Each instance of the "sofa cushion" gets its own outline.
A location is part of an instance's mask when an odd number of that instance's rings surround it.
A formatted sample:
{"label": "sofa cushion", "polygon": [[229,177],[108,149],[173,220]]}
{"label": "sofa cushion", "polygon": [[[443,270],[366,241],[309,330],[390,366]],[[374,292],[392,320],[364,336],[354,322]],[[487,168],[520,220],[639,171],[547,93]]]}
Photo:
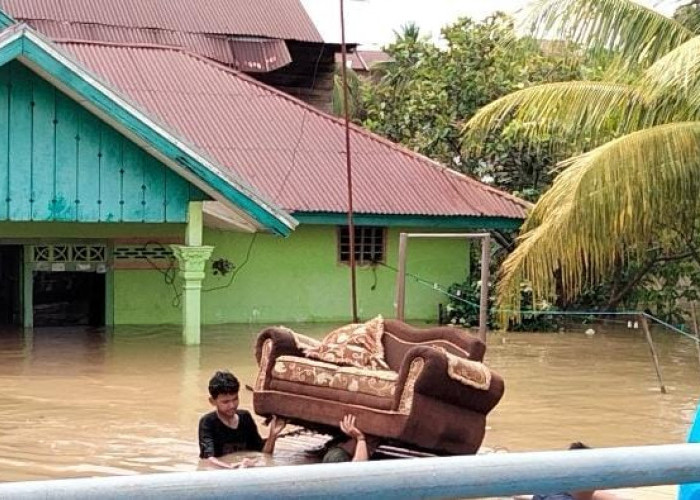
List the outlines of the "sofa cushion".
{"label": "sofa cushion", "polygon": [[363,324],[350,324],[337,329],[326,336],[319,345],[305,349],[305,355],[309,358],[338,365],[342,365],[382,370],[387,370],[389,367],[385,361],[382,340],[384,320],[381,315]]}
{"label": "sofa cushion", "polygon": [[395,396],[398,377],[396,372],[390,371],[361,369],[353,367],[342,367],[332,364],[295,356],[279,356],[276,361],[271,374],[274,379],[282,380],[320,387],[326,387],[381,397],[391,397]]}

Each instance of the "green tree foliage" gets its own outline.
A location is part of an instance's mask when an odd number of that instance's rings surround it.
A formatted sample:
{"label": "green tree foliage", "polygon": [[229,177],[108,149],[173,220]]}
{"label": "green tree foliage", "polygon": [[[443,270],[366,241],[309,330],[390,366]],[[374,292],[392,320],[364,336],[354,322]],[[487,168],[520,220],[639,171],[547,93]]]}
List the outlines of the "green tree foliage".
{"label": "green tree foliage", "polygon": [[677,21],[696,34],[700,34],[700,1],[695,0],[677,8],[673,15],[673,19]]}
{"label": "green tree foliage", "polygon": [[518,141],[511,130],[527,124],[509,125],[508,129],[491,136],[478,157],[464,155],[460,131],[464,124],[479,108],[508,93],[542,82],[564,81],[586,77],[580,60],[562,57],[552,50],[546,55],[534,39],[517,38],[512,19],[498,13],[480,23],[464,18],[443,29],[444,45],[439,46],[420,35],[415,26],[407,26],[386,49],[394,60],[377,69],[381,77],[365,84],[356,108],[356,120],[371,130],[458,170],[491,180],[495,185],[533,200],[550,181],[548,167],[555,161],[545,149]]}

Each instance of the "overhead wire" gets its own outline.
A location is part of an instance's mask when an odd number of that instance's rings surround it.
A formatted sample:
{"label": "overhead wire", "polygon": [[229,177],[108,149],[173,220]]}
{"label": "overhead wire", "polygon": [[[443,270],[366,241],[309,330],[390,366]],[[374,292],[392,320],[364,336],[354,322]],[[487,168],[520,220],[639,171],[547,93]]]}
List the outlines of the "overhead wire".
{"label": "overhead wire", "polygon": [[[578,311],[548,310],[520,310],[497,308],[489,308],[489,314],[497,313],[524,314],[539,316],[587,316],[638,317],[642,316],[656,323],[697,343],[700,343],[700,339],[665,321],[649,313],[642,311]],[[480,304],[470,301],[459,295],[450,292],[438,283],[430,281],[412,273],[406,272],[406,276],[409,277],[418,283],[462,303],[472,306],[477,310],[480,308]],[[380,262],[376,263],[397,273],[400,272],[396,267]]]}

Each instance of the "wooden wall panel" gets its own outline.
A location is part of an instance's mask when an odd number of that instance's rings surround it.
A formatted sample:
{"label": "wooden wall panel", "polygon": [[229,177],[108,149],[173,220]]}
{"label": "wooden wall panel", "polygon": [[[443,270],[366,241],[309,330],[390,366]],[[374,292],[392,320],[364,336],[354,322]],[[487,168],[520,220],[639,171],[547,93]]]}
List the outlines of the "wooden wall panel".
{"label": "wooden wall panel", "polygon": [[32,128],[33,124],[31,104],[32,96],[32,81],[30,71],[17,63],[11,70],[10,93],[10,125],[9,144],[10,154],[9,177],[9,220],[31,220],[31,204],[30,200],[32,187]]}
{"label": "wooden wall panel", "polygon": [[132,222],[186,222],[188,201],[207,199],[206,195],[120,133],[106,124],[17,61],[13,61],[0,68],[0,220],[31,221]]}
{"label": "wooden wall panel", "polygon": [[162,195],[163,187],[166,177],[166,172],[167,168],[153,157],[148,156],[145,158],[144,173],[144,183],[145,189],[143,195],[145,203],[144,208],[144,220],[166,220],[165,211],[165,204]]}
{"label": "wooden wall panel", "polygon": [[9,153],[10,115],[10,93],[8,85],[9,76],[7,71],[0,71],[0,220],[8,220],[9,172]]}
{"label": "wooden wall panel", "polygon": [[77,220],[87,222],[95,222],[100,220],[101,208],[101,189],[102,179],[101,170],[99,133],[93,132],[101,129],[101,121],[86,110],[78,109],[76,114],[77,130],[82,139],[74,150],[77,174],[76,197],[78,201]]}
{"label": "wooden wall panel", "polygon": [[32,220],[50,220],[53,215],[55,205],[53,188],[54,166],[54,159],[56,155],[56,144],[53,139],[56,126],[53,122],[56,118],[56,94],[53,88],[39,81],[34,81],[33,89],[34,101],[34,106],[32,138],[32,192],[31,197],[32,201]]}
{"label": "wooden wall panel", "polygon": [[[60,92],[54,90],[55,120],[53,131],[53,139],[50,135],[45,142],[52,142],[55,146],[55,157],[51,159],[48,170],[52,172],[47,178],[58,205],[49,218],[39,220],[76,220],[75,200],[80,200],[79,205],[85,202],[77,188],[77,175],[80,168],[79,153],[83,146],[91,140],[90,134],[81,134],[80,125],[80,111],[71,100]],[[65,207],[71,199],[74,210],[69,210]]]}

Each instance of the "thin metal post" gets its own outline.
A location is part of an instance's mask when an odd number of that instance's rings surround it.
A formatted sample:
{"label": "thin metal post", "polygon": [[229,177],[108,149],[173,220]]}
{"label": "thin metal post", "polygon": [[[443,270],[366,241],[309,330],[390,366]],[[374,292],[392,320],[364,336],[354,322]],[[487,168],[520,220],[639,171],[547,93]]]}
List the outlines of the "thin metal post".
{"label": "thin metal post", "polygon": [[400,233],[399,244],[399,256],[398,254],[399,264],[397,276],[395,303],[395,314],[397,320],[404,321],[405,291],[406,256],[407,253],[408,233]]}
{"label": "thin metal post", "polygon": [[656,351],[650,331],[648,323],[646,316],[642,314],[639,316],[646,338],[648,345],[650,349],[656,372],[660,387],[660,391],[665,394],[667,391],[663,382],[662,376]]}
{"label": "thin metal post", "polygon": [[351,275],[351,287],[352,321],[358,322],[356,287],[355,237],[354,231],[353,210],[352,164],[351,159],[350,136],[348,96],[347,73],[347,50],[345,36],[344,0],[340,0],[341,45],[342,64],[341,73],[343,88],[346,153],[346,166],[348,209],[347,222],[348,220],[349,242],[349,260]]}
{"label": "thin metal post", "polygon": [[489,235],[482,236],[481,275],[480,305],[479,326],[479,337],[485,344],[486,340],[486,335],[488,328],[488,305],[490,270],[491,244]]}

